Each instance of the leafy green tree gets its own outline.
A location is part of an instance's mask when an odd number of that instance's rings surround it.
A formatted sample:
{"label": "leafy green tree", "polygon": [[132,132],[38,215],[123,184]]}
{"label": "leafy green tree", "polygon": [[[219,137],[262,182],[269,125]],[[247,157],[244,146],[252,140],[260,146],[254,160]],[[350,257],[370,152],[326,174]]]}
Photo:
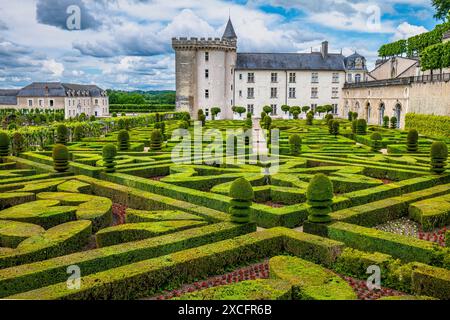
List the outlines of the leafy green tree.
{"label": "leafy green tree", "polygon": [[309,125],[313,125],[314,116],[312,112],[308,112],[306,119],[306,124]]}
{"label": "leafy green tree", "polygon": [[297,134],[295,134],[290,136],[289,140],[291,155],[296,156],[298,156],[301,152],[301,145],[302,141],[300,136]]}
{"label": "leafy green tree", "polygon": [[306,113],[311,109],[310,106],[303,106],[301,109],[302,112]]}
{"label": "leafy green tree", "polygon": [[436,12],[434,16],[434,18],[441,20],[445,20],[448,19],[450,12],[450,0],[432,0],[432,6],[435,8]]}
{"label": "leafy green tree", "polygon": [[271,114],[273,110],[271,106],[266,105],[266,106],[263,107],[263,111],[267,114]]}
{"label": "leafy green tree", "polygon": [[290,106],[286,105],[282,105],[281,108],[281,109],[286,115],[290,110],[291,109]]}
{"label": "leafy green tree", "polygon": [[213,107],[211,110],[212,120],[215,120],[216,116],[221,112],[221,109],[218,107]]}

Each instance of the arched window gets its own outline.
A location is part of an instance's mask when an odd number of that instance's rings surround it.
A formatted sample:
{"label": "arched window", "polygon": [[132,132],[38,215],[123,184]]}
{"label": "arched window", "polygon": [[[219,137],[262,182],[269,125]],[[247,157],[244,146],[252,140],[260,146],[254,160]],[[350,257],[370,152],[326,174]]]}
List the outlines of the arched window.
{"label": "arched window", "polygon": [[383,120],[385,113],[385,107],[384,103],[381,103],[379,109],[379,125],[382,125],[383,124]]}
{"label": "arched window", "polygon": [[400,128],[401,116],[401,110],[402,108],[400,103],[399,103],[395,106],[394,113],[395,111],[395,116],[397,119],[397,128]]}
{"label": "arched window", "polygon": [[361,82],[361,75],[360,74],[356,74],[355,77],[355,82],[357,83]]}

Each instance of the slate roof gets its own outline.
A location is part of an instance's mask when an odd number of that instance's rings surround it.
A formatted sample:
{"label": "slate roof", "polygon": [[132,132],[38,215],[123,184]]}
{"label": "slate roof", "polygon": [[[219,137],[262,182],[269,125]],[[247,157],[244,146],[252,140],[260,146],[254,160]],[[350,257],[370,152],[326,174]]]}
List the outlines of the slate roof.
{"label": "slate roof", "polygon": [[314,52],[312,53],[238,53],[236,68],[238,70],[310,70],[345,71],[345,57],[340,54],[328,54],[325,60],[320,52]]}
{"label": "slate roof", "polygon": [[52,97],[64,97],[69,96],[68,91],[88,91],[90,97],[100,97],[103,90],[95,85],[86,85],[70,84],[55,82],[35,82],[25,87],[18,92],[17,97],[43,97],[47,96]]}
{"label": "slate roof", "polygon": [[[355,52],[355,53],[345,58],[345,63],[347,71],[348,70],[367,70],[366,61],[365,57]],[[357,68],[356,65],[356,60],[357,58],[361,58],[363,63],[363,68]]]}
{"label": "slate roof", "polygon": [[0,105],[16,105],[17,103],[17,95],[19,91],[20,90],[1,90],[0,88]]}
{"label": "slate roof", "polygon": [[234,29],[233,25],[231,21],[231,19],[229,19],[224,33],[222,38],[225,39],[237,39],[237,36]]}

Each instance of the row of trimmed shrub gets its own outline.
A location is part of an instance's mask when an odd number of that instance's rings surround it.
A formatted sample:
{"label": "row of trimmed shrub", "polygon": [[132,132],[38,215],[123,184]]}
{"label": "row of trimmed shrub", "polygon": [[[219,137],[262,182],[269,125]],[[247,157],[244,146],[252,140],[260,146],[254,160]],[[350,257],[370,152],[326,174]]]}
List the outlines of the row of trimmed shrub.
{"label": "row of trimmed shrub", "polygon": [[437,138],[450,138],[450,116],[446,116],[428,115],[422,114],[408,113],[405,117],[405,129],[415,129],[422,134],[431,136]]}
{"label": "row of trimmed shrub", "polygon": [[134,112],[139,113],[150,112],[154,113],[159,112],[175,111],[175,105],[167,104],[153,104],[155,105],[149,104],[111,104],[110,107],[110,113],[116,112],[117,113],[125,112],[127,113]]}
{"label": "row of trimmed shrub", "polygon": [[[83,286],[78,290],[68,290],[66,282],[66,278],[57,284],[18,294],[10,297],[16,299],[135,299],[152,295],[167,287],[176,287],[184,283],[192,282],[197,279],[223,273],[231,266],[236,266],[278,255],[285,251],[313,262],[320,263],[328,266],[333,263],[343,248],[341,243],[331,240],[282,228],[268,230],[244,235],[231,239],[173,253],[169,255],[133,263],[101,272],[83,276]],[[290,244],[286,247],[286,239],[290,239]],[[290,248],[295,249],[290,252]]]}

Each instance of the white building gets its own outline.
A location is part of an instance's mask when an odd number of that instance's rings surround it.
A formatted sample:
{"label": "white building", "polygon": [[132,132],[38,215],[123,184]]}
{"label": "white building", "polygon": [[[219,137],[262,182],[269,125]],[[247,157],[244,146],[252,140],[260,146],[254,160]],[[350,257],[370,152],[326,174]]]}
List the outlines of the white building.
{"label": "white building", "polygon": [[0,108],[7,109],[30,109],[53,110],[64,110],[66,119],[80,115],[83,113],[87,116],[105,117],[109,115],[109,99],[106,92],[102,89],[95,85],[86,85],[46,82],[35,82],[19,90],[0,90]]}
{"label": "white building", "polygon": [[209,39],[201,38],[173,38],[172,45],[176,54],[176,74],[177,110],[188,111],[195,117],[199,108],[203,109],[208,116],[212,107],[221,107],[221,112],[219,116],[223,119],[237,118],[232,111],[232,106],[243,106],[257,118],[265,105],[272,106],[274,116],[283,116],[281,105],[316,107],[322,105],[333,105],[335,114],[338,112],[342,89],[346,82],[354,82],[365,81],[367,71],[365,58],[356,53],[346,58],[342,54],[328,53],[328,42],[322,42],[321,52],[301,53],[237,53],[237,37],[230,19],[222,38]]}

